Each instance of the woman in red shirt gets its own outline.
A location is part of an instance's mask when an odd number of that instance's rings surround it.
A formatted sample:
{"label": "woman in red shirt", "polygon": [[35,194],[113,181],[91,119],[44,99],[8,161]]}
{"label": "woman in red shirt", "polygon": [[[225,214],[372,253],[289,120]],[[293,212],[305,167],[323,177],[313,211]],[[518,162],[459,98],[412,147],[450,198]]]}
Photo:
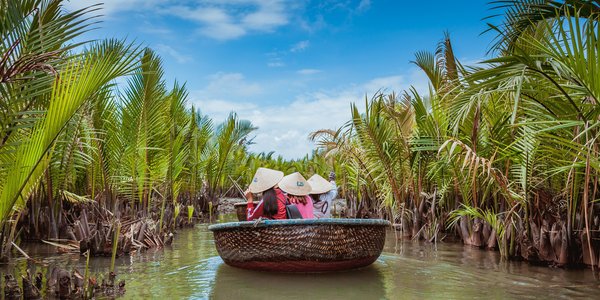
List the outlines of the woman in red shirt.
{"label": "woman in red shirt", "polygon": [[[247,221],[255,220],[259,218],[274,219],[286,219],[285,196],[276,184],[283,178],[283,172],[265,168],[258,168],[252,181],[245,193],[248,202],[247,207]],[[262,200],[254,207],[253,194],[257,193],[262,193]]]}

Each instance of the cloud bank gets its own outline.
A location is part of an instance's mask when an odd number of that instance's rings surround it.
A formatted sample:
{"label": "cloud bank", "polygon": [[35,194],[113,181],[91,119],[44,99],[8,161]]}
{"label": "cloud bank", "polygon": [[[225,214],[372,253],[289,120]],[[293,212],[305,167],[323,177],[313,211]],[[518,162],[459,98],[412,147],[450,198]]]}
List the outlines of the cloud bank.
{"label": "cloud bank", "polygon": [[[291,13],[294,9],[293,1],[277,0],[210,0],[188,1],[162,0],[104,0],[101,13],[109,18],[120,12],[150,12],[154,14],[177,18],[191,22],[195,24],[197,33],[213,39],[223,41],[236,39],[251,33],[273,32],[278,28],[289,23],[291,17]],[[74,0],[66,3],[66,8],[70,10],[80,9],[89,6],[90,2],[78,0]]]}
{"label": "cloud bank", "polygon": [[[315,148],[314,144],[308,141],[308,135],[313,131],[326,128],[331,129],[336,129],[344,125],[350,118],[350,103],[356,103],[362,110],[365,97],[370,97],[378,91],[390,92],[394,91],[398,93],[409,88],[412,84],[418,91],[423,93],[427,91],[427,77],[417,70],[412,70],[408,74],[394,75],[374,78],[366,82],[346,86],[333,90],[310,92],[290,96],[289,101],[282,101],[276,105],[260,105],[256,103],[240,101],[244,93],[238,89],[248,89],[251,93],[262,89],[258,83],[248,82],[242,74],[215,74],[212,81],[202,90],[191,93],[191,103],[217,122],[224,120],[234,110],[241,118],[249,120],[259,128],[255,133],[255,144],[250,147],[250,151],[261,152],[273,152],[286,158],[299,158],[310,153]],[[224,94],[222,89],[228,89],[227,84],[238,87],[237,95],[231,94]],[[234,80],[227,83],[224,78],[233,78]]]}

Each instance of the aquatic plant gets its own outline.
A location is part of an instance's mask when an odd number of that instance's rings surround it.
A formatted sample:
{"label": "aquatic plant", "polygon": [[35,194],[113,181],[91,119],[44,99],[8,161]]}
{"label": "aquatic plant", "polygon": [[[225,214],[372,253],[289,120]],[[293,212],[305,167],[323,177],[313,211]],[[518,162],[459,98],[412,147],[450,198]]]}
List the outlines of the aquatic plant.
{"label": "aquatic plant", "polygon": [[353,104],[349,123],[338,130],[321,130],[312,135],[324,155],[343,165],[340,181],[346,186],[345,194],[358,208],[354,216],[374,215],[395,220],[406,235],[430,239],[436,227],[455,233],[467,244],[483,247],[500,248],[502,255],[559,265],[586,263],[593,266],[599,264],[600,246],[595,240],[599,224],[597,212],[599,158],[598,151],[598,121],[600,33],[598,3],[594,1],[532,1],[496,1],[504,17],[500,25],[490,25],[490,31],[498,33],[490,52],[491,58],[473,66],[464,66],[455,58],[450,39],[447,33],[434,53],[424,51],[416,53],[414,62],[427,76],[430,82],[428,95],[421,95],[413,88],[399,95],[378,93],[366,101],[362,114]]}
{"label": "aquatic plant", "polygon": [[[232,113],[224,123],[216,125],[194,108],[188,109],[186,87],[176,82],[170,90],[166,85],[161,60],[152,50],[124,41],[112,40],[74,43],[73,39],[90,29],[101,8],[97,5],[72,12],[65,11],[60,0],[1,1],[0,8],[2,42],[0,48],[3,59],[0,63],[0,115],[0,227],[2,231],[2,257],[7,257],[19,231],[25,229],[28,239],[89,238],[89,229],[100,231],[107,244],[121,244],[98,224],[111,224],[122,218],[159,220],[155,235],[160,235],[184,223],[178,213],[181,203],[198,209],[188,210],[191,214],[206,212],[229,187],[227,176],[233,173],[240,161],[250,156],[246,148],[251,141],[250,135],[256,128]],[[153,223],[149,221],[143,226],[135,226],[141,231],[140,239]],[[127,82],[124,88],[115,89],[116,79]],[[237,173],[246,176],[249,169],[240,169]]]}

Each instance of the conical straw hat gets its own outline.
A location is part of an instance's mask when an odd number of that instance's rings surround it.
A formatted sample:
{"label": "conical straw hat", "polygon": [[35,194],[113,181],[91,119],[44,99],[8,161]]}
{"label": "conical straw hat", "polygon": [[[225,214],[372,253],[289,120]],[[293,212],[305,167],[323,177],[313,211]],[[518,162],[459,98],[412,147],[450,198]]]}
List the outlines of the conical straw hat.
{"label": "conical straw hat", "polygon": [[283,172],[266,168],[261,167],[258,168],[248,189],[253,193],[260,193],[273,187],[283,178],[284,174]]}
{"label": "conical straw hat", "polygon": [[320,194],[328,192],[332,189],[332,184],[328,181],[316,173],[315,175],[308,179],[308,181],[312,189],[311,194]]}
{"label": "conical straw hat", "polygon": [[284,191],[289,194],[293,195],[300,196],[308,195],[311,191],[311,186],[299,172],[295,172],[282,178],[279,183],[279,187]]}

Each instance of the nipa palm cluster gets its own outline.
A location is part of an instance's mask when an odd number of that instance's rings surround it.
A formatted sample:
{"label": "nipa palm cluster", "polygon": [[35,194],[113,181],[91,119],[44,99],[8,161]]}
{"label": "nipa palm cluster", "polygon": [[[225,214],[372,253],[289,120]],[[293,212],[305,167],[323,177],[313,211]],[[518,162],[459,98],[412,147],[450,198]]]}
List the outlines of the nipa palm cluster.
{"label": "nipa palm cluster", "polygon": [[412,89],[400,94],[378,93],[362,105],[352,105],[350,122],[337,130],[322,130],[312,134],[325,156],[338,162],[344,193],[351,203],[351,213],[358,216],[385,217],[395,221],[404,235],[433,241],[449,235],[456,235],[466,244],[499,249],[503,257],[516,257],[559,265],[584,264],[599,265],[598,231],[600,227],[599,186],[600,64],[600,4],[596,1],[499,1],[494,3],[499,16],[492,17],[489,31],[497,35],[488,54],[492,58],[467,67],[457,60],[448,34],[444,37],[435,53],[418,51],[414,62],[429,78],[429,91],[425,93]]}
{"label": "nipa palm cluster", "polygon": [[[215,123],[190,105],[185,85],[177,83],[170,86],[165,81],[161,60],[153,51],[125,41],[111,40],[77,43],[95,23],[98,5],[72,12],[65,11],[60,0],[25,0],[21,1],[0,1],[0,32],[2,36],[0,70],[0,221],[2,228],[2,256],[7,257],[13,240],[23,237],[34,239],[65,239],[87,240],[85,245],[104,244],[109,250],[119,220],[130,225],[137,220],[147,219],[155,221],[135,227],[142,233],[135,234],[133,246],[158,244],[164,231],[184,223],[216,206],[218,197],[230,190],[231,178],[245,177],[251,170],[241,163],[251,157],[247,150],[255,126],[232,113],[223,123]],[[120,234],[124,234],[131,227],[122,227]]]}

